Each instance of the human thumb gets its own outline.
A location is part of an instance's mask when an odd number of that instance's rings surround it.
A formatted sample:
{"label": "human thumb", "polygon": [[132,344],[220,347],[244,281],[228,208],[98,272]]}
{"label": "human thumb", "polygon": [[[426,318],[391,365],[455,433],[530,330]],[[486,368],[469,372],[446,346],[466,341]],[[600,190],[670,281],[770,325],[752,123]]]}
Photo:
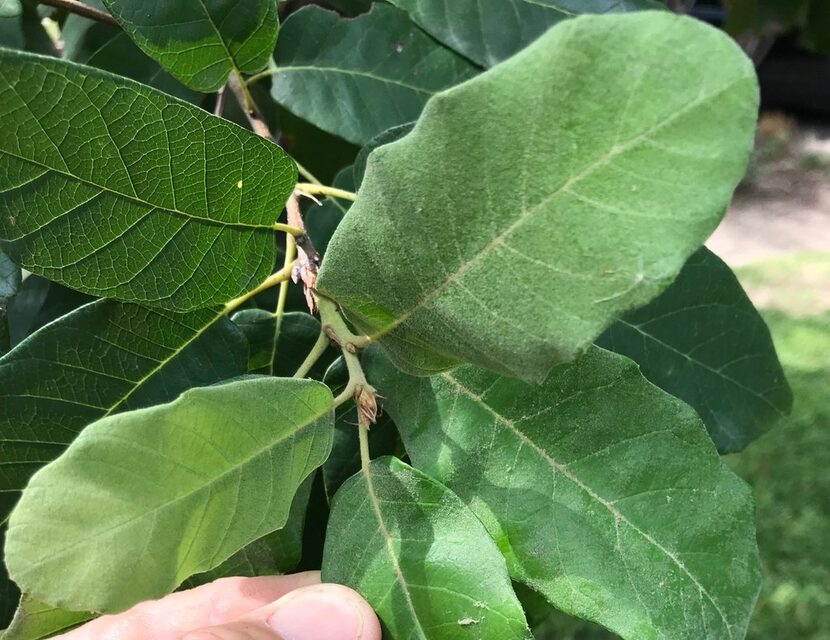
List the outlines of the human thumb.
{"label": "human thumb", "polygon": [[301,588],[291,592],[272,603],[254,611],[235,621],[222,625],[205,628],[185,634],[181,640],[381,640],[381,630],[376,616],[369,605],[355,591],[340,585],[322,584]]}

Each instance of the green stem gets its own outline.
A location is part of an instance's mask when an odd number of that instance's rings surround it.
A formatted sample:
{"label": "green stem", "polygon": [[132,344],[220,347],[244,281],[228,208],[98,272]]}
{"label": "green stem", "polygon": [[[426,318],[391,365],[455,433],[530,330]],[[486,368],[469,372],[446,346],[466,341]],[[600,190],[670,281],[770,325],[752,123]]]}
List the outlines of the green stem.
{"label": "green stem", "polygon": [[328,330],[339,342],[339,346],[346,352],[354,354],[357,349],[368,347],[372,340],[366,336],[360,336],[353,333],[346,324],[336,304],[332,301],[318,294],[316,300],[324,331]]}
{"label": "green stem", "polygon": [[368,435],[369,431],[369,427],[363,424],[359,424],[359,439],[361,463],[361,468],[363,473],[366,477],[367,481],[371,482],[371,477],[369,469],[369,464],[371,461],[371,456],[369,446],[369,440]]}
{"label": "green stem", "polygon": [[304,361],[297,370],[293,376],[295,378],[305,378],[310,370],[323,354],[329,345],[329,339],[325,332],[321,331],[314,345]]}
{"label": "green stem", "polygon": [[254,289],[225,304],[224,310],[226,314],[235,310],[253,297],[266,290],[290,279],[293,267],[293,263],[270,276]]}
{"label": "green stem", "polygon": [[313,195],[320,195],[338,198],[351,201],[356,201],[356,194],[353,192],[323,185],[308,183],[298,183],[296,186],[297,189],[306,194]]}
{"label": "green stem", "polygon": [[292,158],[296,164],[299,174],[307,180],[315,185],[322,185],[322,182],[317,178],[307,169],[296,160],[296,158]]}
{"label": "green stem", "polygon": [[[277,356],[279,337],[281,331],[289,284],[289,280],[284,280],[280,285],[277,304],[274,316],[275,321],[271,361],[271,372],[273,375],[273,367]],[[285,256],[283,268],[287,268],[296,260],[296,245],[292,236],[288,235],[286,239]]]}
{"label": "green stem", "polygon": [[84,17],[93,20],[119,28],[120,25],[110,14],[76,0],[39,0],[39,4],[41,4],[64,10]]}
{"label": "green stem", "polygon": [[246,85],[250,86],[261,80],[271,76],[275,74],[279,70],[275,68],[270,68],[249,77],[246,81]]}
{"label": "green stem", "polygon": [[297,227],[282,223],[274,223],[271,228],[276,231],[284,232],[296,238],[304,235],[305,231]]}

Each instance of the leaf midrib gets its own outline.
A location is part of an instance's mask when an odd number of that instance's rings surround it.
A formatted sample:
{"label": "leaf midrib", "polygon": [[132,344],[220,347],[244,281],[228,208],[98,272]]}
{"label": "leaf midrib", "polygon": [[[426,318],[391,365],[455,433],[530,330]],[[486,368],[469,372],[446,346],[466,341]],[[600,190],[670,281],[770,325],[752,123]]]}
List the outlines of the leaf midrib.
{"label": "leaf midrib", "polygon": [[[101,193],[108,193],[122,199],[130,201],[150,209],[149,214],[155,211],[165,212],[172,215],[207,224],[226,227],[273,231],[273,226],[265,224],[250,224],[238,222],[227,222],[201,216],[148,202],[138,197],[121,192],[85,179],[68,172],[22,156],[4,149],[0,149],[1,153],[16,159],[58,174],[72,180],[96,189]],[[42,179],[45,173],[37,177]]]}
{"label": "leaf midrib", "polygon": [[468,398],[486,410],[498,421],[529,447],[550,466],[553,472],[558,472],[609,512],[615,520],[623,522],[666,557],[683,573],[688,577],[701,594],[705,596],[717,612],[726,627],[729,638],[733,638],[732,631],[733,626],[729,621],[719,604],[697,578],[676,555],[647,532],[642,530],[633,523],[610,501],[603,498],[577,476],[567,466],[557,461],[540,445],[519,429],[516,423],[500,413],[484,401],[481,397],[448,372],[439,375]]}

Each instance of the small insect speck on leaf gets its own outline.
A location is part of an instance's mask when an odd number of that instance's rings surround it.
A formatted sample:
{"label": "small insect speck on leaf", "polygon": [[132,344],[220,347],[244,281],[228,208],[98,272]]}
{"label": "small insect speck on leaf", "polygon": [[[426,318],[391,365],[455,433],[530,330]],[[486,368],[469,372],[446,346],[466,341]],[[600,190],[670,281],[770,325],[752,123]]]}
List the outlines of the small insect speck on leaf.
{"label": "small insect speck on leaf", "polygon": [[237,187],[237,188],[241,189],[243,185],[243,181],[241,180],[239,180],[236,185]]}
{"label": "small insect speck on leaf", "polygon": [[463,626],[469,626],[473,625],[478,624],[479,620],[467,617],[468,618],[463,618],[458,620],[458,625]]}
{"label": "small insect speck on leaf", "polygon": [[401,43],[395,43],[394,48],[395,52],[399,54],[403,52],[405,46]]}

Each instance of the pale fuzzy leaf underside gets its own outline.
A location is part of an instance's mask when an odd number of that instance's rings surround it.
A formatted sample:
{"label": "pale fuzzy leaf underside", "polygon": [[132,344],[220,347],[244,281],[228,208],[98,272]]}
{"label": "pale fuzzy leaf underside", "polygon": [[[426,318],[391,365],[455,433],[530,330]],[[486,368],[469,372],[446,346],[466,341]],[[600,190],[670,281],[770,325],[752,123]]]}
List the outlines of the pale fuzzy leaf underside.
{"label": "pale fuzzy leaf underside", "polygon": [[10,575],[25,592],[43,601],[72,610],[121,611],[140,601],[165,596],[189,576],[210,570],[247,545],[284,525],[297,487],[330,453],[333,427],[332,394],[323,384],[309,380],[267,378],[245,379],[212,387],[190,390],[174,402],[105,418],[86,428],[60,458],[34,475],[9,521],[5,555]]}
{"label": "pale fuzzy leaf underside", "polygon": [[363,331],[379,339],[399,367],[416,374],[430,374],[465,361],[530,380],[542,380],[554,364],[574,358],[621,313],[648,302],[670,283],[685,262],[717,225],[743,172],[751,148],[758,101],[757,84],[751,63],[728,37],[700,22],[665,12],[639,12],[621,16],[585,16],[562,22],[528,48],[483,75],[431,98],[411,135],[373,151],[356,201],[331,240],[319,277],[319,290],[341,303],[346,314]]}
{"label": "pale fuzzy leaf underside", "polygon": [[9,254],[21,267],[90,294],[187,311],[226,302],[262,281],[273,269],[275,251],[272,227],[296,181],[296,166],[279,147],[237,126],[145,86],[89,68],[45,58],[0,49],[0,193],[0,235]]}
{"label": "pale fuzzy leaf underside", "polygon": [[576,362],[556,367],[543,385],[532,385],[467,365],[430,378],[412,378],[398,371],[378,350],[368,355],[369,378],[387,398],[386,407],[401,430],[407,450],[415,466],[439,480],[461,497],[484,523],[507,558],[511,576],[544,595],[555,608],[597,622],[628,639],[697,640],[701,638],[742,639],[761,584],[750,489],[721,462],[699,418],[687,405],[663,392],[643,378],[634,362],[594,346]]}

